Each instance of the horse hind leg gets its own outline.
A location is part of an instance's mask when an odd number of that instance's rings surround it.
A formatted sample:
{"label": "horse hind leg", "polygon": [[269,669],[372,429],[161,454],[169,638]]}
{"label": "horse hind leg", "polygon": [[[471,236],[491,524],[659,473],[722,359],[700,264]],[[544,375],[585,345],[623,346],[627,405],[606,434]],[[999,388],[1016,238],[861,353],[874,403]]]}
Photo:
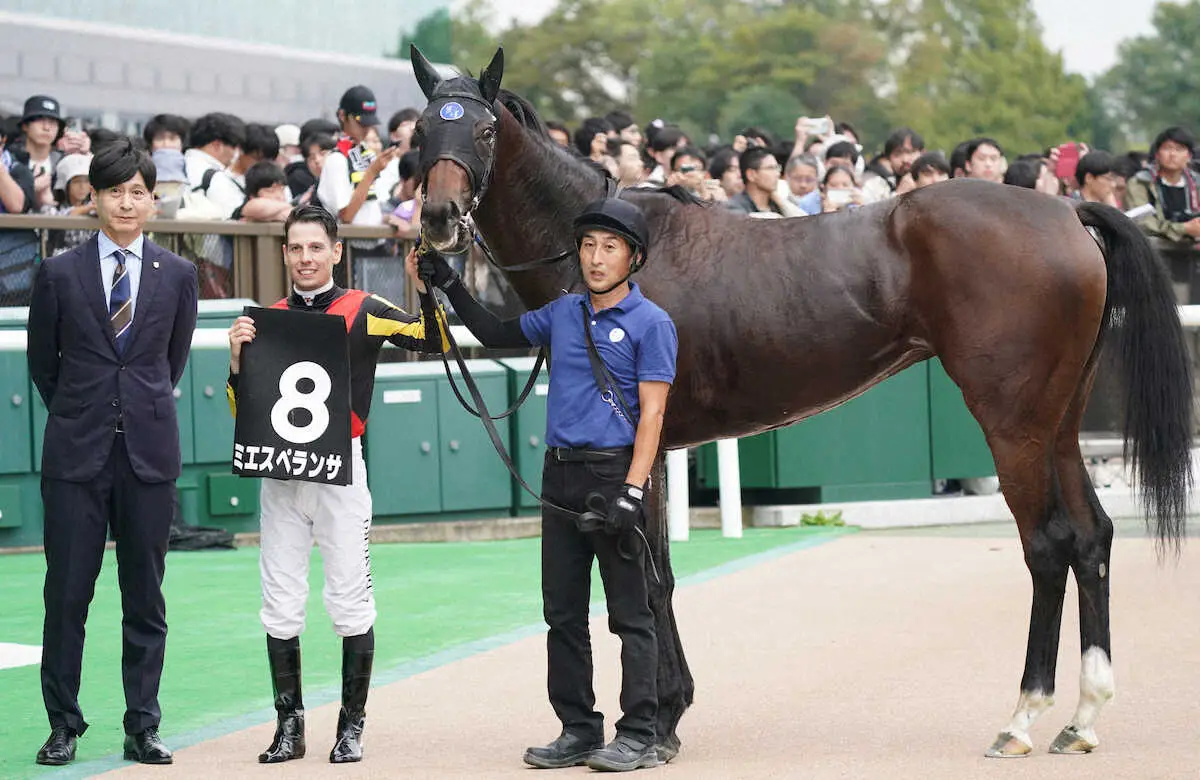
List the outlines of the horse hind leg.
{"label": "horse hind leg", "polygon": [[1070,558],[1071,528],[1057,499],[1058,485],[1051,468],[1050,457],[1044,446],[1025,444],[1034,451],[1021,452],[1019,447],[1000,442],[993,449],[1005,496],[1018,524],[1027,566],[1032,577],[1033,593],[1025,666],[1017,705],[1010,720],[984,755],[989,757],[1008,758],[1029,755],[1033,746],[1030,731],[1036,720],[1054,704],[1056,665],[1067,572]]}
{"label": "horse hind leg", "polygon": [[1052,743],[1050,752],[1064,754],[1090,753],[1099,743],[1094,727],[1102,708],[1114,696],[1115,688],[1111,660],[1109,580],[1113,525],[1100,503],[1083,463],[1078,440],[1078,430],[1092,381],[1086,381],[1082,386],[1064,422],[1056,448],[1056,470],[1069,518],[1074,531],[1070,565],[1076,579],[1079,603],[1081,661],[1079,702],[1073,718]]}

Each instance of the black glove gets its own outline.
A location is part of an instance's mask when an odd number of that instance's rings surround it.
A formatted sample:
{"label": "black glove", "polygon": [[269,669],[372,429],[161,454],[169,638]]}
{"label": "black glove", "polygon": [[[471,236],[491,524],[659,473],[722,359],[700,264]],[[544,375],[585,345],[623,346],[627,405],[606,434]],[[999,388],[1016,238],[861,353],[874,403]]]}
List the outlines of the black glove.
{"label": "black glove", "polygon": [[625,483],[620,491],[609,505],[608,515],[606,519],[606,530],[610,533],[617,535],[631,533],[641,519],[643,510],[643,490],[633,485]]}
{"label": "black glove", "polygon": [[437,252],[425,252],[418,256],[418,277],[427,283],[443,290],[447,289],[460,280],[459,274],[451,267],[443,256]]}

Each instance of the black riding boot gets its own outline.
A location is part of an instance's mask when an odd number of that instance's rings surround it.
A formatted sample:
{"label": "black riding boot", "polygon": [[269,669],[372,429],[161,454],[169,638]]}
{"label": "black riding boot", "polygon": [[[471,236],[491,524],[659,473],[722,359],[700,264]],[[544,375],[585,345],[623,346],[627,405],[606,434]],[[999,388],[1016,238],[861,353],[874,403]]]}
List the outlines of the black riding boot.
{"label": "black riding boot", "polygon": [[364,635],[343,638],[342,695],[342,705],[338,720],[336,741],[330,755],[330,761],[335,764],[362,761],[365,708],[370,682],[374,650],[374,636],[372,628]]}
{"label": "black riding boot", "polygon": [[276,763],[304,757],[306,749],[304,734],[304,711],[301,692],[300,638],[282,640],[267,636],[268,657],[272,678],[277,716],[277,729],[270,747],[258,756],[259,763]]}

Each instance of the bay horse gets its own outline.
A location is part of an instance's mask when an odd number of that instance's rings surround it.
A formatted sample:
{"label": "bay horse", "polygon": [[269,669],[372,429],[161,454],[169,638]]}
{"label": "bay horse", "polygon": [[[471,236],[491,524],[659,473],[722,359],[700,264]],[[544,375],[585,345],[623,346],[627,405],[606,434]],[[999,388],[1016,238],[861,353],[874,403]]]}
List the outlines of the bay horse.
{"label": "bay horse", "polygon": [[[642,208],[652,231],[647,264],[637,278],[646,295],[672,315],[680,337],[677,372],[666,415],[663,446],[670,449],[775,429],[835,407],[917,362],[938,356],[987,438],[1006,501],[1016,522],[1033,588],[1026,660],[1016,710],[985,754],[998,758],[1031,752],[1030,726],[1051,705],[1067,573],[1072,569],[1078,585],[1082,663],[1078,708],[1049,748],[1054,753],[1088,753],[1100,744],[1094,727],[1102,706],[1114,695],[1109,618],[1109,571],[1113,524],[1102,508],[1083,464],[1078,436],[1102,345],[1108,341],[1121,357],[1127,447],[1159,547],[1179,549],[1190,484],[1191,374],[1170,280],[1139,228],[1115,209],[1091,203],[1073,204],[1022,188],[956,179],[856,210],[807,218],[761,221],[683,201],[663,191],[625,190],[620,195]],[[606,194],[606,175],[551,142],[529,103],[502,89],[503,51],[479,75],[443,78],[414,47],[410,53],[416,79],[429,102],[416,126],[424,185],[424,238],[442,252],[462,251],[480,232],[526,307],[540,307],[579,281],[575,258],[570,220],[589,202]],[[680,747],[675,729],[695,690],[674,621],[661,456],[647,503],[653,551],[663,581],[650,583],[660,646],[658,737],[661,757],[670,760]]]}

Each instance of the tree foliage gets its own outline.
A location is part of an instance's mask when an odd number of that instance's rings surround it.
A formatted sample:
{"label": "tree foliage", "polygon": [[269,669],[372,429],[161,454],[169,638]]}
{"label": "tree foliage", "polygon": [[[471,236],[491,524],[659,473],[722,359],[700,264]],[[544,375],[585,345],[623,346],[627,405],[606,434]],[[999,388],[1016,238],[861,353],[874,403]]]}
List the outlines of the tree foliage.
{"label": "tree foliage", "polygon": [[1168,126],[1179,125],[1200,129],[1200,91],[1196,86],[1200,58],[1197,54],[1197,46],[1200,41],[1200,0],[1191,0],[1185,3],[1161,2],[1156,6],[1153,18],[1154,34],[1128,40],[1120,46],[1116,63],[1100,80],[1098,84],[1104,108],[1130,136],[1144,142]]}
{"label": "tree foliage", "polygon": [[506,50],[505,85],[529,99],[545,117],[570,121],[626,107],[642,124],[656,117],[680,123],[698,141],[714,133],[726,139],[746,125],[758,124],[786,138],[800,114],[851,121],[875,146],[894,126],[909,125],[925,134],[931,146],[947,149],[966,138],[987,133],[1015,152],[1032,151],[1073,137],[1085,140],[1114,128],[1103,125],[1103,94],[1090,94],[1083,78],[1065,73],[1061,56],[1046,49],[1029,0],[661,0],[563,0],[537,24],[496,25],[489,0],[470,0],[452,19],[450,48],[453,62],[465,71],[479,72],[501,42]]}
{"label": "tree foliage", "polygon": [[884,9],[880,18],[902,60],[895,71],[895,90],[899,97],[896,116],[922,132],[933,146],[949,149],[961,140],[983,135],[995,138],[1011,153],[1032,152],[1064,141],[1070,125],[1087,112],[1087,84],[1081,76],[1066,74],[1061,55],[1048,50],[1042,40],[1040,26],[1028,0],[893,0]]}

